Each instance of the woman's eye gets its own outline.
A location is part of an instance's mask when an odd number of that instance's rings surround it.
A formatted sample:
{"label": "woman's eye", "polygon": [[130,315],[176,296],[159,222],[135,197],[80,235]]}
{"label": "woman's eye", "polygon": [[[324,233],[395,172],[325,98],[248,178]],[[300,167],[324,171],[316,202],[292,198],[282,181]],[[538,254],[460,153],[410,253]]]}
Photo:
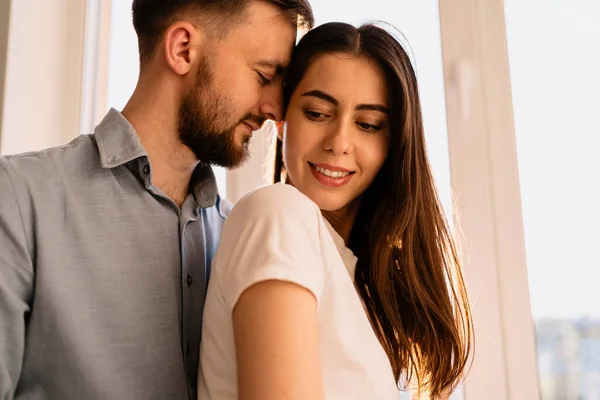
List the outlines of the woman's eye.
{"label": "woman's eye", "polygon": [[357,124],[363,131],[370,132],[376,132],[380,130],[381,130],[381,125],[375,125],[367,123],[359,122]]}
{"label": "woman's eye", "polygon": [[311,120],[316,121],[324,119],[327,115],[326,114],[314,111],[307,110],[304,112],[307,118]]}

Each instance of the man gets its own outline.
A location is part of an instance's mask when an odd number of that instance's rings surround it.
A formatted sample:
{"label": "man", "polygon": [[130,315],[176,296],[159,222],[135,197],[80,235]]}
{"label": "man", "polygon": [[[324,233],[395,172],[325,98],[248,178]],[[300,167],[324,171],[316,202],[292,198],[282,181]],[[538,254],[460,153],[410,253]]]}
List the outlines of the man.
{"label": "man", "polygon": [[309,28],[314,22],[307,0],[133,0],[133,21],[139,40],[141,69],[137,88],[122,113],[112,109],[91,135],[83,135],[64,146],[36,153],[0,158],[0,399],[195,399],[202,310],[210,265],[229,206],[219,196],[210,164],[235,168],[247,157],[247,143],[265,119],[281,120],[282,75],[290,58],[299,21]]}

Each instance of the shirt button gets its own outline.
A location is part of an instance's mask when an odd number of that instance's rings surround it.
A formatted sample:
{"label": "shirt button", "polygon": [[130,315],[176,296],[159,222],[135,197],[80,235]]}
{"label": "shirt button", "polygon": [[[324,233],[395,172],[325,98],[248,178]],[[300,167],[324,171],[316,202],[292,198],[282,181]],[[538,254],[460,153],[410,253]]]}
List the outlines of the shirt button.
{"label": "shirt button", "polygon": [[191,351],[191,345],[188,343],[186,346],[186,355],[189,355]]}
{"label": "shirt button", "polygon": [[146,176],[147,175],[150,173],[150,169],[149,165],[145,165],[143,168],[143,172]]}
{"label": "shirt button", "polygon": [[188,274],[187,277],[187,285],[188,287],[192,285],[193,281],[191,275]]}

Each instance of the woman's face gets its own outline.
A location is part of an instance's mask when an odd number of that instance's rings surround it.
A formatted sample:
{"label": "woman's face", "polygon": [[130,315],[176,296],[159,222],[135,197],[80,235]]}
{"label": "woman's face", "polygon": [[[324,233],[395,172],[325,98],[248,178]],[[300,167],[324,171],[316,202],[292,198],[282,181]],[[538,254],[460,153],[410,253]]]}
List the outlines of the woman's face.
{"label": "woman's face", "polygon": [[355,57],[344,54],[327,54],[319,57],[312,63],[293,94],[286,115],[283,139],[283,157],[288,177],[294,186],[314,201],[322,210],[335,211],[350,205],[370,186],[387,157],[390,137],[388,117],[388,95],[383,75],[375,63],[364,57]]}

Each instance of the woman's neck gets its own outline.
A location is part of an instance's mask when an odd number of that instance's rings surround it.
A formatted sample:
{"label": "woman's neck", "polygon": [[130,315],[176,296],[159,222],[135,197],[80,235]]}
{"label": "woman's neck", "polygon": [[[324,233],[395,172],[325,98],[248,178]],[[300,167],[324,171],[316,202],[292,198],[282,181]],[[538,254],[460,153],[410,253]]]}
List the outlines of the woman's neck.
{"label": "woman's neck", "polygon": [[359,207],[360,203],[358,199],[340,209],[333,211],[328,211],[322,210],[323,215],[339,235],[343,238],[347,247]]}
{"label": "woman's neck", "polygon": [[[360,204],[360,197],[338,210],[330,211],[322,210],[322,214],[332,226],[337,233],[342,237],[347,247]],[[290,185],[295,186],[286,173],[285,183]]]}

